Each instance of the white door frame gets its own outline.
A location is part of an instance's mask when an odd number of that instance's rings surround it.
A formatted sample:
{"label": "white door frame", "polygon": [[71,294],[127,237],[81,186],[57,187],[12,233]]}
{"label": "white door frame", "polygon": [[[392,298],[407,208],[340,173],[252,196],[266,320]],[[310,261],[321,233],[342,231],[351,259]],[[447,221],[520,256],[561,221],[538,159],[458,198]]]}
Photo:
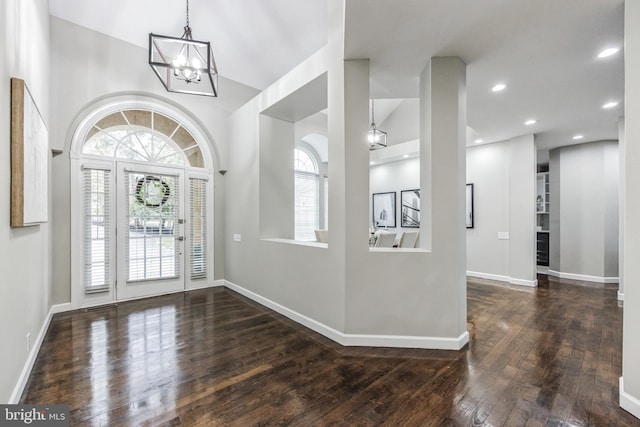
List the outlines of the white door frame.
{"label": "white door frame", "polygon": [[[204,158],[205,168],[184,167],[185,190],[190,178],[203,179],[207,181],[207,271],[207,278],[191,279],[186,269],[189,264],[188,253],[184,259],[185,283],[183,289],[195,289],[214,285],[214,184],[213,165],[219,162],[216,145],[207,132],[189,114],[159,100],[140,95],[134,100],[116,96],[112,100],[103,99],[84,109],[74,123],[75,130],[71,139],[69,154],[70,158],[71,198],[70,202],[71,232],[71,305],[73,309],[108,304],[116,301],[115,284],[116,237],[114,235],[112,249],[113,250],[111,283],[108,291],[94,294],[86,294],[84,286],[82,207],[82,167],[111,170],[112,184],[111,188],[115,189],[116,159],[82,154],[82,147],[86,137],[92,126],[102,118],[118,110],[139,109],[156,111],[174,119],[189,131],[197,141]],[[188,215],[188,192],[186,189],[184,199],[185,215]],[[148,163],[131,161],[143,165],[151,165]],[[124,300],[118,297],[118,301]]]}

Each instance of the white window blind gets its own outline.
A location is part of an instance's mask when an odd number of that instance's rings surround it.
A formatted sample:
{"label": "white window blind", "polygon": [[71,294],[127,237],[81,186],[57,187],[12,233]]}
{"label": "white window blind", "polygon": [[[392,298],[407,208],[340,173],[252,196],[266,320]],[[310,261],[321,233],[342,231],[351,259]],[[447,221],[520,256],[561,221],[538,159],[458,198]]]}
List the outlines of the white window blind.
{"label": "white window blind", "polygon": [[315,173],[299,171],[295,171],[295,240],[308,241],[315,241],[315,230],[319,228],[319,176]]}
{"label": "white window blind", "polygon": [[125,230],[125,245],[127,268],[127,281],[137,281],[170,278],[177,278],[180,274],[180,255],[178,233],[179,189],[177,176],[156,174],[150,175],[138,172],[125,171],[125,181],[127,222],[128,226]]}
{"label": "white window blind", "polygon": [[189,229],[190,259],[190,275],[191,279],[201,279],[207,277],[207,209],[207,180],[195,178],[189,178],[189,187],[190,211],[188,222]]}
{"label": "white window blind", "polygon": [[111,281],[110,274],[111,269],[110,246],[116,242],[111,242],[110,198],[111,194],[110,183],[111,171],[85,168],[82,174],[83,184],[83,243],[84,287],[85,293],[105,292],[109,290]]}

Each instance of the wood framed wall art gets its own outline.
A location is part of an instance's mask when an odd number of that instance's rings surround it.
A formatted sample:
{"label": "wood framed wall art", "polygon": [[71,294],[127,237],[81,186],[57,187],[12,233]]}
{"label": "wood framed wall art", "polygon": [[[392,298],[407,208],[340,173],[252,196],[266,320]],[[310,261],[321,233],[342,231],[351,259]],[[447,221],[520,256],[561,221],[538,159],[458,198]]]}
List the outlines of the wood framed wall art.
{"label": "wood framed wall art", "polygon": [[43,119],[24,81],[17,78],[11,78],[11,212],[10,221],[12,227],[22,227],[47,222],[48,218],[48,132]]}

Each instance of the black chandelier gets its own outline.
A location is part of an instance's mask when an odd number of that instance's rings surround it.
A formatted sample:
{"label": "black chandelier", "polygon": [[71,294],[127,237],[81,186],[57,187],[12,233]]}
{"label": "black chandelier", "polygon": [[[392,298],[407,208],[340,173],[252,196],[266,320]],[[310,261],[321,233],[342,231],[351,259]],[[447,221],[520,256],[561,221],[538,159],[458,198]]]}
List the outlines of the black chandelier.
{"label": "black chandelier", "polygon": [[182,93],[218,97],[218,74],[210,42],[193,40],[191,29],[189,25],[189,1],[186,0],[186,23],[183,34],[180,38],[153,34],[149,33],[149,64],[168,92]]}

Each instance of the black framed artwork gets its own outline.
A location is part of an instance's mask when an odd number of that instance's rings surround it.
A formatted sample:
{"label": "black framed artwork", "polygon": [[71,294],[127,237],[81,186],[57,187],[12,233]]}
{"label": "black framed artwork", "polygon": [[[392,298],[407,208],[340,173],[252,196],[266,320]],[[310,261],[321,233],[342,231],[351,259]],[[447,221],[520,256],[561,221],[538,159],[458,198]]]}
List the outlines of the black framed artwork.
{"label": "black framed artwork", "polygon": [[474,183],[466,184],[466,228],[474,228]]}
{"label": "black framed artwork", "polygon": [[373,207],[373,225],[377,228],[385,227],[388,228],[396,228],[396,192],[386,192],[384,193],[374,193],[372,199]]}
{"label": "black framed artwork", "polygon": [[420,189],[415,189],[413,190],[405,190],[401,191],[401,227],[406,228],[420,228]]}

